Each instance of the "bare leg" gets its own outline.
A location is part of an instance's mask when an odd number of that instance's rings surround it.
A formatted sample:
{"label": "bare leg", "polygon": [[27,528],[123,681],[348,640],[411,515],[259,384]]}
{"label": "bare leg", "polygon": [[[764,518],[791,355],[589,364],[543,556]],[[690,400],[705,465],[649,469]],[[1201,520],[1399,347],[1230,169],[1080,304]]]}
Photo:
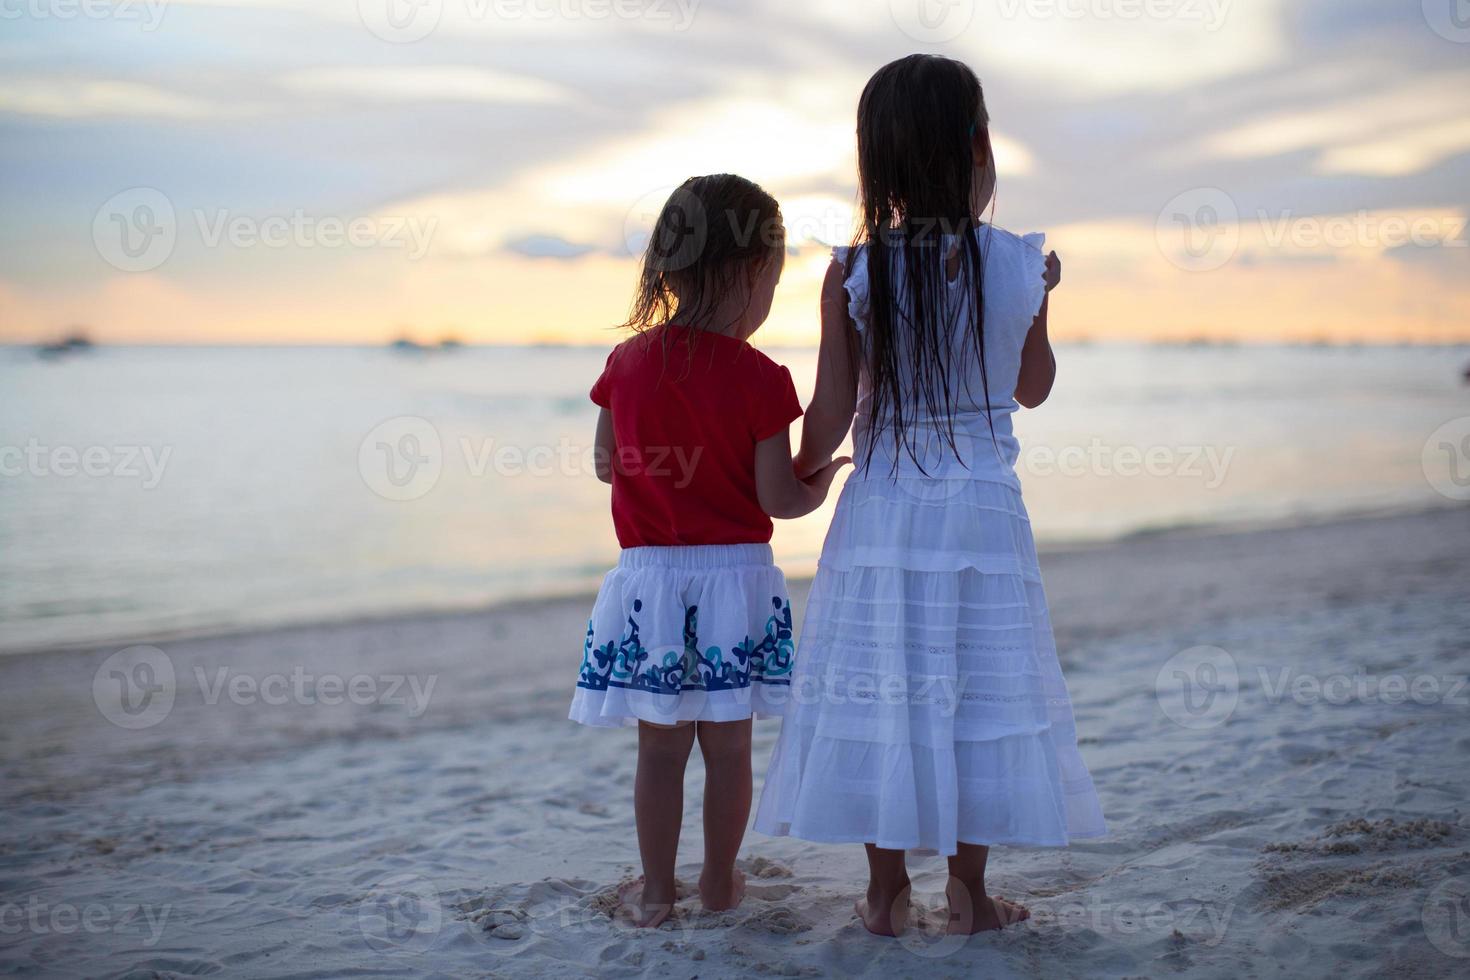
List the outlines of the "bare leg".
{"label": "bare leg", "polygon": [[751,751],[751,721],[746,719],[722,723],[702,722],[697,723],[697,736],[706,769],[704,808],[705,861],[699,885],[703,907],[713,911],[738,908],[744,894],[744,878],[734,865],[748,823],[752,794]]}
{"label": "bare leg", "polygon": [[870,869],[870,880],[866,897],[855,904],[855,909],[868,931],[881,936],[897,936],[905,929],[909,906],[910,881],[906,871],[904,851],[880,848],[871,843],[865,845]]}
{"label": "bare leg", "polygon": [[985,884],[985,876],[989,847],[959,842],[956,854],[948,859],[950,877],[946,890],[950,908],[949,933],[968,934],[997,929],[1029,918],[1029,910],[1018,904],[1005,901],[1001,896],[988,896]]}
{"label": "bare leg", "polygon": [[637,906],[636,925],[654,927],[668,917],[676,900],[675,867],[683,813],[683,784],[686,764],[695,736],[694,725],[660,726],[640,721],[637,771],[635,779],[635,819],[644,875],[641,892],[631,898]]}

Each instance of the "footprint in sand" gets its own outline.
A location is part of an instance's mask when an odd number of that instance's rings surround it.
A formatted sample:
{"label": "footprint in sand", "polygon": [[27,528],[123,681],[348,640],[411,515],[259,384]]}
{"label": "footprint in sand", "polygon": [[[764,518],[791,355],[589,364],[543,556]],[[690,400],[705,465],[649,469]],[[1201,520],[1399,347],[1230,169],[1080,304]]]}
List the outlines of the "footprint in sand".
{"label": "footprint in sand", "polygon": [[501,955],[514,955],[526,944],[564,927],[568,920],[568,910],[585,907],[592,892],[591,883],[586,881],[551,878],[530,885],[520,884],[503,887],[492,892],[468,898],[454,904],[456,917],[471,924],[473,937],[484,942],[487,948]]}
{"label": "footprint in sand", "polygon": [[1457,835],[1457,828],[1451,822],[1427,818],[1414,818],[1400,821],[1390,817],[1374,821],[1356,817],[1329,826],[1322,833],[1300,841],[1268,843],[1263,849],[1266,853],[1337,855],[1355,854],[1365,851],[1381,851],[1430,848],[1451,843]]}
{"label": "footprint in sand", "polygon": [[[793,873],[783,865],[761,858],[737,863],[748,876],[745,900],[738,909],[713,912],[700,907],[697,889],[685,879],[676,879],[677,903],[667,925],[688,930],[737,929],[771,935],[792,935],[812,930],[813,924],[788,903],[788,899],[802,891],[800,885],[770,880],[789,876]],[[587,898],[585,906],[589,912],[617,923],[624,923],[629,919],[622,895],[641,880],[635,875],[628,875],[617,883],[600,888]]]}
{"label": "footprint in sand", "polygon": [[[628,875],[615,884],[598,889],[586,901],[586,908],[592,913],[619,923],[628,924],[633,912],[626,906],[624,895],[632,895],[641,882],[641,876]],[[676,906],[670,916],[670,920],[681,920],[687,917],[691,909],[684,907],[696,891],[685,880],[676,878]]]}
{"label": "footprint in sand", "polygon": [[738,861],[737,865],[747,876],[747,886],[746,895],[766,902],[780,902],[801,890],[797,884],[773,882],[774,879],[790,878],[794,875],[790,868],[780,863],[761,856],[757,856],[746,860]]}
{"label": "footprint in sand", "polygon": [[737,862],[748,875],[759,878],[791,877],[793,873],[791,869],[780,863],[761,856],[756,856],[744,862]]}
{"label": "footprint in sand", "polygon": [[738,927],[745,930],[756,931],[772,935],[785,936],[811,931],[813,924],[789,906],[778,904],[752,908],[749,913],[739,920]]}
{"label": "footprint in sand", "polygon": [[1259,904],[1271,911],[1306,910],[1336,898],[1381,895],[1396,891],[1419,888],[1422,883],[1421,876],[1411,871],[1395,868],[1385,863],[1380,863],[1364,868],[1308,868],[1274,873],[1265,878]]}
{"label": "footprint in sand", "polygon": [[561,797],[549,797],[542,801],[547,806],[559,809],[575,810],[581,814],[600,817],[606,817],[610,815],[610,809],[601,803],[591,801],[579,802]]}

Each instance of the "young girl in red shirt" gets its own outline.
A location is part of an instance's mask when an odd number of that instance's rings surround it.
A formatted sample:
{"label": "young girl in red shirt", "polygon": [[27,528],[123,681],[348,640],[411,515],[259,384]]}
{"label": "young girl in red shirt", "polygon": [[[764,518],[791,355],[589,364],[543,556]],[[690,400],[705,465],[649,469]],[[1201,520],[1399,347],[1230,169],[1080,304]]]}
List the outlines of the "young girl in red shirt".
{"label": "young girl in red shirt", "polygon": [[705,860],[698,888],[706,910],[734,909],[744,896],[744,879],[734,865],[751,807],[751,718],[784,715],[794,656],[791,611],[783,574],[771,560],[772,518],[799,518],[820,506],[843,459],[830,462],[802,481],[794,473],[788,425],[803,413],[788,372],[746,342],[767,318],[784,261],[785,233],[778,203],[760,187],[740,177],[724,174],[691,178],[675,191],[658,218],[646,251],[630,320],[635,335],[614,349],[590,396],[601,409],[597,430],[599,477],[612,485],[612,515],[622,551],[618,566],[606,575],[590,618],[570,718],[591,726],[639,728],[634,808],[644,876],[622,896],[638,926],[656,926],[669,916],[676,899],[674,869],[682,820],[684,765],[698,741],[707,772],[704,802]]}

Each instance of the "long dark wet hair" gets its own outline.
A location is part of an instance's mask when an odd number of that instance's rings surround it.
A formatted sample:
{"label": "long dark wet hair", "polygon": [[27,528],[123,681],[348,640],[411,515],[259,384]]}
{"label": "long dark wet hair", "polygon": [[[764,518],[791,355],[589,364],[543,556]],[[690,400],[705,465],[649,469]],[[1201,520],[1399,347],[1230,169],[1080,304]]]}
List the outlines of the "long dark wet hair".
{"label": "long dark wet hair", "polygon": [[[869,464],[881,429],[894,441],[896,459],[904,451],[921,467],[912,430],[916,420],[943,419],[945,445],[962,461],[950,415],[952,366],[978,353],[988,421],[990,413],[984,342],[984,254],[976,228],[977,185],[973,140],[980,135],[988,146],[988,116],[979,79],[966,64],[942,56],[915,54],[884,66],[867,82],[858,107],[857,136],[861,223],[853,248],[868,247],[871,310],[865,361],[870,375],[872,424],[864,462]],[[956,280],[973,290],[968,324],[956,324],[961,308],[950,301],[943,235],[959,236],[959,267]],[[953,340],[960,325],[963,341],[956,350]],[[898,270],[906,281],[894,282]]]}
{"label": "long dark wet hair", "polygon": [[629,319],[622,325],[641,333],[672,322],[699,332],[729,326],[711,320],[721,300],[755,264],[782,258],[785,246],[785,230],[778,201],[756,183],[731,173],[687,178],[671,195],[656,220],[643,256]]}

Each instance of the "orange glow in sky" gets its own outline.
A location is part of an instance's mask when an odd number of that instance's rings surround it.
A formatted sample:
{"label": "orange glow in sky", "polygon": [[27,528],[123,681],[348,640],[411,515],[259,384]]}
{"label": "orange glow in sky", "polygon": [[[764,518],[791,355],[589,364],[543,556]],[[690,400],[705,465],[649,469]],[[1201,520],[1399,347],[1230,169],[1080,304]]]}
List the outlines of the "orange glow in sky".
{"label": "orange glow in sky", "polygon": [[794,248],[763,340],[806,345],[817,339],[817,294],[830,246],[850,240],[856,187],[852,137],[856,99],[868,74],[886,60],[921,49],[965,58],[985,79],[1000,173],[995,221],[1017,232],[1045,231],[1064,261],[1064,282],[1051,307],[1058,338],[1465,342],[1470,339],[1470,81],[1465,40],[1414,7],[1359,24],[1346,9],[1322,7],[1318,23],[1284,2],[1151,4],[1152,15],[1125,19],[1106,4],[1074,4],[1084,15],[1060,17],[1049,4],[944,4],[940,20],[904,13],[905,3],[670,2],[599,20],[550,3],[548,16],[493,14],[494,5],[442,3],[433,23],[384,22],[354,0],[172,1],[155,22],[22,17],[0,48],[8,221],[0,237],[0,341],[32,343],[81,324],[103,343],[380,343],[397,336],[493,343],[607,343],[628,308],[638,236],[672,186],[696,172],[738,171],[781,198]]}

